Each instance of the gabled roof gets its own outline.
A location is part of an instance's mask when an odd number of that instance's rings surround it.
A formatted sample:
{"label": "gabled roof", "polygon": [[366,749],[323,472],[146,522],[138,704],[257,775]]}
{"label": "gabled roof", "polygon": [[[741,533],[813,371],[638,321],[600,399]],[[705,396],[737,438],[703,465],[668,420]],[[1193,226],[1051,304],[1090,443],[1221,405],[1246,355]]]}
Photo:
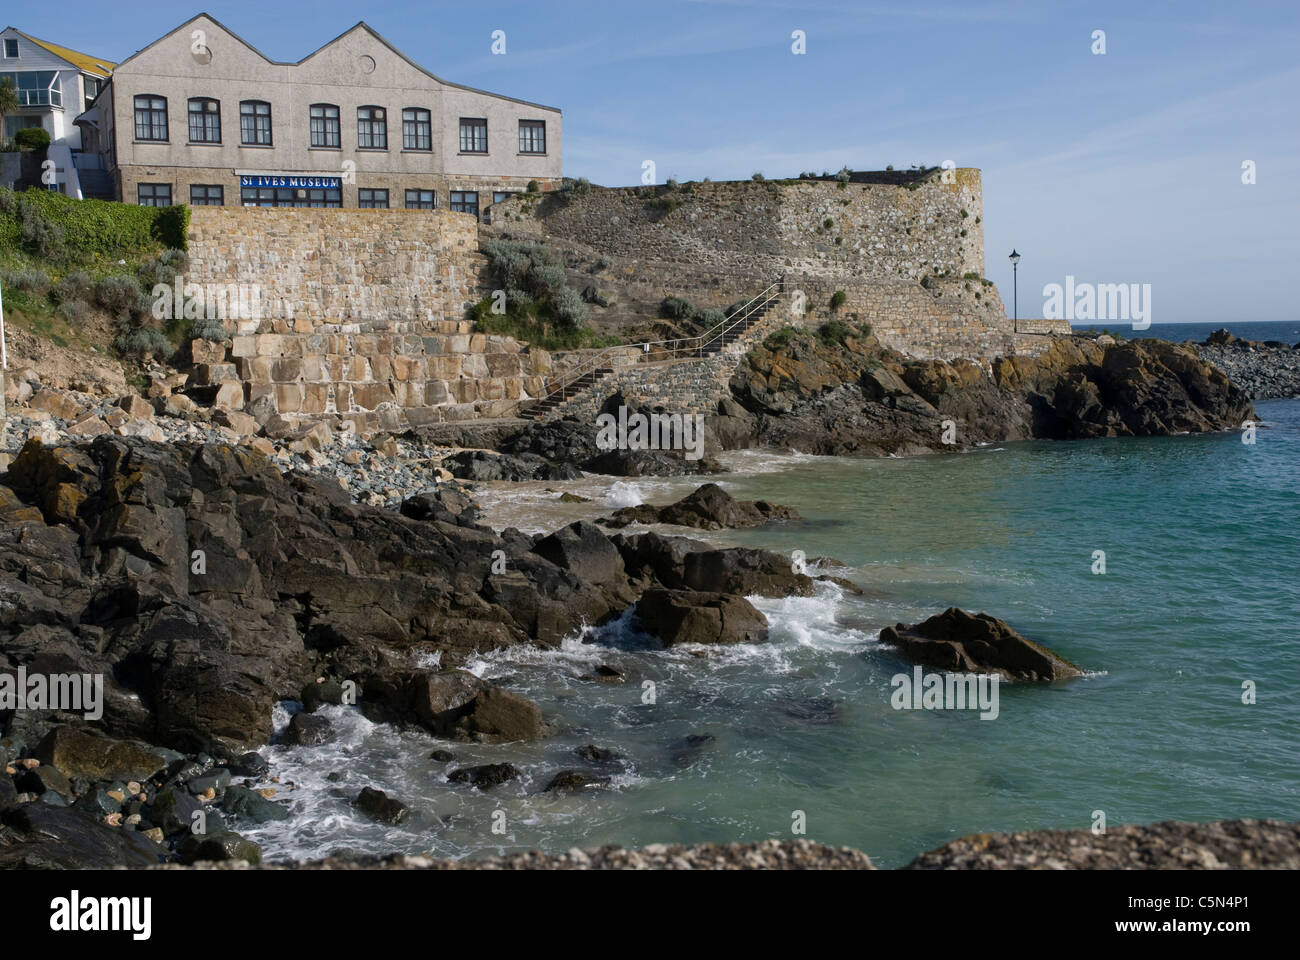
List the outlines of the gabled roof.
{"label": "gabled roof", "polygon": [[12,29],[26,39],[67,62],[85,73],[104,78],[109,77],[116,66],[114,62],[99,58],[39,39],[15,28],[6,28]]}
{"label": "gabled roof", "polygon": [[267,63],[276,66],[299,66],[347,36],[359,30],[363,30],[413,68],[441,84],[450,87],[514,102],[558,113],[562,112],[559,108],[458,84],[439,77],[409,58],[365,22],[361,21],[338,36],[324,44],[298,61],[277,61],[270,58],[208,13],[199,13],[180,25],[134,53],[116,66],[124,66],[165,39],[185,29],[201,18],[209,20]]}

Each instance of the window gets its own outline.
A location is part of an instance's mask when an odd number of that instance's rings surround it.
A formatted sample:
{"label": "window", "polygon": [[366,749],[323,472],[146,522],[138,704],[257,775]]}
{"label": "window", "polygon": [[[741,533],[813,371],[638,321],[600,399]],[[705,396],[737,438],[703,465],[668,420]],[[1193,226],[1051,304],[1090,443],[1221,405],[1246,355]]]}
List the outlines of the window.
{"label": "window", "polygon": [[431,210],[436,208],[436,192],[432,190],[406,189],[405,194],[405,208],[410,209],[424,209]]}
{"label": "window", "polygon": [[466,191],[450,191],[450,209],[454,212],[463,212],[478,215],[478,193]]}
{"label": "window", "polygon": [[171,184],[141,183],[138,186],[138,202],[140,206],[163,207],[172,205]]}
{"label": "window", "polygon": [[278,207],[295,207],[338,208],[342,206],[340,188],[313,188],[309,189],[291,188],[241,187],[241,202],[243,206]]}
{"label": "window", "polygon": [[312,147],[327,148],[341,148],[340,127],[340,113],[337,105],[323,104],[313,104],[310,108],[310,141]]}
{"label": "window", "polygon": [[359,190],[359,198],[358,207],[364,209],[389,209],[389,191],[385,189],[368,189],[364,188]]}
{"label": "window", "polygon": [[512,192],[498,191],[493,192],[493,204],[501,203],[511,196]]}
{"label": "window", "polygon": [[190,185],[190,206],[224,206],[224,188],[220,185]]}
{"label": "window", "polygon": [[19,57],[18,42],[17,38],[6,38],[3,42],[3,56],[7,59],[15,59]]}
{"label": "window", "polygon": [[370,149],[387,150],[386,112],[383,107],[369,106],[358,108],[358,149]]}
{"label": "window", "polygon": [[220,109],[218,100],[207,98],[191,98],[188,102],[189,136],[190,143],[221,143]]}
{"label": "window", "polygon": [[546,154],[545,121],[538,121],[520,120],[519,125],[519,152],[529,154]]}
{"label": "window", "polygon": [[100,91],[101,87],[101,80],[93,77],[83,76],[84,99],[87,104],[94,100]]}
{"label": "window", "polygon": [[271,117],[271,107],[269,103],[261,101],[245,101],[240,103],[241,143],[245,145],[268,146],[272,145]]}
{"label": "window", "polygon": [[135,127],[135,140],[140,141],[159,141],[164,142],[168,140],[167,104],[166,98],[150,95],[143,95],[134,97]]}
{"label": "window", "polygon": [[429,110],[417,108],[407,108],[402,111],[403,141],[403,149],[410,150],[431,151],[431,123]]}
{"label": "window", "polygon": [[460,118],[460,153],[486,153],[488,149],[487,142],[487,119]]}

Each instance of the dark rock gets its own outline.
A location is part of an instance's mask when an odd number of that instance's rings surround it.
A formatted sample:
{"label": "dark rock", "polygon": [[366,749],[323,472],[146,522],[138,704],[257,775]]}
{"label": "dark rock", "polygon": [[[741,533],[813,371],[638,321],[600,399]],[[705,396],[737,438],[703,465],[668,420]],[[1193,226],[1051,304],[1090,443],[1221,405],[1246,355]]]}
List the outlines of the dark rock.
{"label": "dark rock", "polygon": [[446,763],[455,761],[455,754],[447,750],[439,749],[434,751],[430,754],[430,758],[436,761]]}
{"label": "dark rock", "polygon": [[405,804],[389,796],[383,791],[367,787],[362,789],[355,801],[356,806],[377,822],[393,825],[399,824],[408,818],[409,811]]}
{"label": "dark rock", "polygon": [[190,864],[201,861],[226,861],[243,860],[255,865],[261,863],[261,849],[259,844],[244,838],[237,833],[229,831],[218,831],[202,835],[191,834],[185,837],[178,848],[178,855],[183,863]]}
{"label": "dark rock", "polygon": [[226,768],[221,768],[208,775],[192,778],[186,783],[186,787],[190,793],[196,796],[202,796],[207,790],[212,789],[216,795],[220,795],[231,783],[231,771]]}
{"label": "dark rock", "polygon": [[583,469],[589,472],[622,477],[658,476],[662,477],[720,473],[725,471],[717,461],[711,458],[687,459],[683,452],[656,450],[626,450],[614,449],[600,454],[583,463]]}
{"label": "dark rock", "polygon": [[679,766],[686,766],[698,760],[703,752],[713,747],[717,739],[711,734],[691,734],[669,743],[669,754],[674,763]]}
{"label": "dark rock", "polygon": [[222,809],[233,816],[245,818],[255,823],[287,820],[290,815],[288,808],[284,805],[265,798],[255,791],[241,786],[231,786],[226,790],[222,800]]}
{"label": "dark rock", "polygon": [[53,765],[71,777],[82,777],[92,780],[146,780],[163,769],[166,764],[160,751],[139,743],[111,739],[72,726],[62,725],[51,730],[35,749],[34,756],[44,764]]}
{"label": "dark rock", "polygon": [[537,543],[533,548],[533,552],[562,568],[572,571],[579,578],[587,582],[600,584],[618,581],[624,577],[624,564],[618,550],[595,524],[588,521],[577,521],[555,532]]}
{"label": "dark rock", "polygon": [[455,783],[467,783],[477,787],[482,790],[486,790],[501,784],[515,779],[520,775],[520,771],[509,763],[498,763],[458,769],[451,772],[448,776],[449,781]]}
{"label": "dark rock", "polygon": [[0,831],[0,870],[17,869],[43,869],[97,870],[124,867],[142,868],[157,864],[160,859],[159,849],[139,832],[104,825],[82,812],[69,808],[52,807],[38,801],[16,807],[5,814],[4,826]]}
{"label": "dark rock", "polygon": [[424,522],[440,521],[473,527],[478,523],[479,506],[463,488],[450,483],[442,483],[434,490],[421,493],[408,499],[401,504],[400,511],[403,515]]}
{"label": "dark rock", "polygon": [[620,759],[620,755],[611,750],[600,748],[591,743],[578,748],[576,752],[579,757],[590,762],[603,764],[612,762]]}
{"label": "dark rock", "polygon": [[288,745],[311,746],[327,743],[333,739],[332,727],[327,718],[299,712],[294,715],[285,732],[283,742]]}
{"label": "dark rock", "polygon": [[557,773],[543,792],[598,789],[607,786],[610,781],[610,777],[593,777],[578,770],[564,770]]}
{"label": "dark rock", "polygon": [[195,822],[194,813],[205,809],[201,803],[187,792],[177,787],[166,787],[154,793],[144,810],[144,817],[151,823],[162,830],[166,837],[185,831],[189,831]]}
{"label": "dark rock", "polygon": [[270,767],[269,762],[260,754],[256,752],[248,752],[241,755],[234,760],[229,762],[227,766],[233,776],[257,779],[265,777],[269,773]]}
{"label": "dark rock", "polygon": [[489,687],[478,694],[469,705],[465,714],[457,723],[457,729],[462,736],[484,742],[501,742],[535,740],[545,737],[548,733],[540,708],[536,704],[519,694],[496,687]]}
{"label": "dark rock", "polygon": [[40,795],[50,791],[64,798],[71,798],[73,794],[72,787],[67,777],[56,768],[46,763],[34,768],[21,771],[15,779],[15,786],[19,791],[36,793]]}
{"label": "dark rock", "polygon": [[581,679],[598,682],[613,683],[621,683],[625,681],[625,677],[623,672],[615,668],[603,664],[599,664],[594,668],[592,673],[582,675]]}
{"label": "dark rock", "polygon": [[802,520],[793,508],[770,504],[765,501],[737,501],[716,484],[710,483],[702,486],[681,500],[664,507],[657,507],[647,504],[619,509],[605,522],[612,526],[623,526],[634,522],[646,524],[663,523],[711,530],[757,526],[773,520]]}
{"label": "dark rock", "polygon": [[670,646],[683,643],[710,644],[757,643],[767,640],[768,626],[765,616],[742,596],[652,588],[644,593],[636,606],[637,614],[649,630]]}
{"label": "dark rock", "polygon": [[300,693],[300,698],[306,712],[312,713],[324,704],[337,705],[343,705],[344,690],[341,684],[333,680],[326,679],[320,682],[314,682],[304,685]]}
{"label": "dark rock", "polygon": [[1004,622],[986,614],[972,614],[954,607],[913,626],[903,624],[884,628],[880,635],[880,642],[899,648],[911,661],[949,671],[992,673],[1014,680],[1050,682],[1071,678],[1082,674],[1078,668],[1050,650],[1020,635]]}

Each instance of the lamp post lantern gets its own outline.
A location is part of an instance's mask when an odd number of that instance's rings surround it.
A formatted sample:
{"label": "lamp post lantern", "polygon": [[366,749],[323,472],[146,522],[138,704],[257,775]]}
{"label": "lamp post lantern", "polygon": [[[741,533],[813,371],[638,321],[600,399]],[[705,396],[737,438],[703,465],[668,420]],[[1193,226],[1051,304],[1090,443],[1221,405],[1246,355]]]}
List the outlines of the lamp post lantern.
{"label": "lamp post lantern", "polygon": [[1021,257],[1014,248],[1009,258],[1013,266],[1013,331],[1018,332],[1018,263]]}

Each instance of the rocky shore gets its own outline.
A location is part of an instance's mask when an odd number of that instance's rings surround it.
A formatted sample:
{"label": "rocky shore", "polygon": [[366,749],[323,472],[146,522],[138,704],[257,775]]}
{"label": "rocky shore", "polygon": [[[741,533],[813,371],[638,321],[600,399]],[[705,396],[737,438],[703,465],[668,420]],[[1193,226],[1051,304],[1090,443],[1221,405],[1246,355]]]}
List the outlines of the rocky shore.
{"label": "rocky shore", "polygon": [[1263,342],[1240,339],[1225,330],[1218,330],[1195,348],[1200,358],[1219,368],[1252,399],[1271,399],[1300,397],[1300,343],[1289,345],[1276,341]]}
{"label": "rocky shore", "polygon": [[[1300,869],[1300,824],[1269,820],[1237,820],[1202,823],[1165,822],[1148,825],[1123,825],[1098,836],[1090,830],[1040,830],[1009,834],[978,834],[959,839],[917,857],[902,870],[1177,870]],[[652,845],[633,850],[612,846],[554,854],[531,851],[506,856],[457,861],[405,855],[357,859],[341,858],[260,866],[270,870],[654,870],[875,870],[868,855],[848,847],[835,848],[803,839],[746,844]],[[254,866],[242,861],[196,862],[191,869],[247,869]],[[185,869],[168,863],[159,869]]]}

